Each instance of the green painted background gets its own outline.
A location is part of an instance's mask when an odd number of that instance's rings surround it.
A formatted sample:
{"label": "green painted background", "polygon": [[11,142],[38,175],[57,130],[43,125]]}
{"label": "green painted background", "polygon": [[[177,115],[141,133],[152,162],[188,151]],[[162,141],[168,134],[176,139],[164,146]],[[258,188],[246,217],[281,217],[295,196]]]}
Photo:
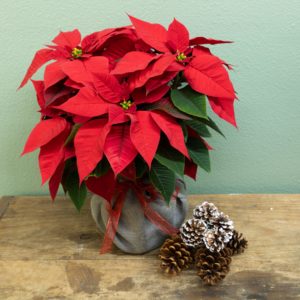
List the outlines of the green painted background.
{"label": "green painted background", "polygon": [[216,135],[208,141],[216,148],[211,154],[212,162],[212,170],[211,174],[199,173],[197,182],[188,181],[190,193],[300,193],[300,21],[300,0],[251,1],[243,0],[205,0],[173,1],[151,0],[146,1],[88,0],[84,1],[66,0],[62,1],[54,0],[0,0],[1,7],[0,12],[0,114],[1,118],[0,135],[0,195],[47,193],[46,187],[41,188],[36,158],[37,152],[22,158],[18,157],[27,136],[39,117],[33,88],[29,85],[17,93],[16,90],[35,51],[48,42],[61,30],[70,30],[77,27],[85,34],[107,27],[129,24],[125,12],[153,22],[160,22],[166,25],[175,17],[182,21],[190,30],[192,36],[199,35],[236,41],[233,45],[214,46],[215,53],[220,55],[235,66],[235,70],[231,75],[240,99],[236,106],[236,113],[239,126],[238,130],[222,122],[218,122],[226,135],[226,140]]}

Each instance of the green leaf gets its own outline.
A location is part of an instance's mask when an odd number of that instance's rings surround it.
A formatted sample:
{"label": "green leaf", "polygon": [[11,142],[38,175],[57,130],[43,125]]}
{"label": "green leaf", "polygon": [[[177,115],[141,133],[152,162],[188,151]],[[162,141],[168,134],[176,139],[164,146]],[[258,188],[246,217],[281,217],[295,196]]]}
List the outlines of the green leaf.
{"label": "green leaf", "polygon": [[156,188],[162,195],[167,203],[169,203],[172,195],[175,189],[175,182],[176,180],[175,173],[163,165],[159,163],[155,158],[152,163],[151,169],[150,172],[150,179],[152,183]]}
{"label": "green leaf", "polygon": [[205,171],[210,172],[210,165],[209,152],[205,145],[199,139],[195,138],[189,138],[187,144],[188,151],[191,158],[194,162],[195,163],[205,170]]}
{"label": "green leaf", "polygon": [[200,136],[205,137],[210,137],[211,135],[205,124],[202,122],[198,120],[192,120],[188,121],[185,121],[186,126],[187,125],[199,134]]}
{"label": "green leaf", "polygon": [[173,103],[169,100],[165,98],[164,98],[159,101],[154,102],[154,103],[143,105],[140,106],[142,110],[158,110],[163,111],[172,116],[178,119],[187,120],[191,120],[191,117],[185,114],[176,108]]}
{"label": "green leaf", "polygon": [[206,106],[206,96],[195,91],[190,88],[190,86],[186,86],[185,88],[179,90],[175,89],[171,90],[171,99],[174,105],[180,110],[190,115],[191,115],[207,119]]}
{"label": "green leaf", "polygon": [[225,136],[216,124],[212,119],[208,117],[208,119],[196,119],[198,120],[211,128],[217,132],[224,137],[225,137]]}
{"label": "green leaf", "polygon": [[138,155],[135,160],[136,173],[136,177],[139,178],[141,178],[144,174],[147,171],[148,167],[146,163],[143,158],[139,155]]}
{"label": "green leaf", "polygon": [[94,171],[90,176],[94,176],[98,177],[102,176],[106,174],[110,168],[109,162],[108,161],[106,157],[103,157],[103,158],[97,165]]}
{"label": "green leaf", "polygon": [[86,186],[84,182],[79,187],[79,177],[77,171],[76,171],[69,173],[67,177],[65,178],[64,187],[65,189],[68,193],[70,197],[79,212],[83,205],[87,195],[87,190]]}
{"label": "green leaf", "polygon": [[170,147],[159,147],[159,148],[155,156],[155,158],[158,162],[174,172],[179,175],[182,176],[184,175],[184,156],[179,152],[175,149]]}
{"label": "green leaf", "polygon": [[67,180],[71,173],[75,172],[77,168],[76,161],[76,159],[72,157],[66,160],[63,174],[61,182],[65,195],[67,193],[66,186],[66,184]]}
{"label": "green leaf", "polygon": [[188,137],[188,129],[185,123],[181,122],[179,122],[182,128],[182,129],[184,136],[184,140],[186,144]]}

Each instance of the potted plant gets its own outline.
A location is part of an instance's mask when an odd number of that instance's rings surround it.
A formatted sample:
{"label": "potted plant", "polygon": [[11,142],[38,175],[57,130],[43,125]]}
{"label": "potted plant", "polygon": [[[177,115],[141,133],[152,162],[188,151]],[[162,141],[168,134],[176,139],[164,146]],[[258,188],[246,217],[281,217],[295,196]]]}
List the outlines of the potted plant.
{"label": "potted plant", "polygon": [[208,127],[222,134],[219,128],[207,114],[206,107],[208,101],[214,113],[235,126],[234,108],[235,92],[226,70],[232,67],[214,54],[205,46],[230,42],[201,37],[191,38],[185,25],[174,19],[166,30],[161,24],[154,24],[129,16],[132,25],[107,29],[88,35],[82,39],[79,31],[60,32],[47,47],[37,51],[20,87],[24,86],[40,67],[46,63],[43,80],[31,80],[36,91],[41,117],[29,136],[22,155],[40,148],[39,165],[43,184],[48,181],[51,196],[54,201],[60,183],[79,211],[90,191],[93,195],[91,202],[92,214],[99,227],[105,234],[102,252],[109,251],[113,242],[125,252],[143,253],[161,245],[166,235],[176,232],[184,220],[187,210],[187,201],[185,195],[184,174],[196,180],[197,167],[210,171],[209,152],[211,148],[204,138],[211,136]]}

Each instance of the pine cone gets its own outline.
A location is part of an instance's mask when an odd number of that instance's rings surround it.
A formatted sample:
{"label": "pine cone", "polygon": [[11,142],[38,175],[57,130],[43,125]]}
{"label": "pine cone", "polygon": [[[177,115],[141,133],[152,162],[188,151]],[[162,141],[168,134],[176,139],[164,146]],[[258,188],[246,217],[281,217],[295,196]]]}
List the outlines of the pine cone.
{"label": "pine cone", "polygon": [[226,245],[231,239],[233,235],[233,231],[234,229],[232,220],[230,220],[228,216],[222,212],[216,217],[211,219],[211,223],[208,225],[208,229],[207,230],[204,234],[203,240],[206,247],[212,252],[218,251],[216,252],[218,252],[226,246]]}
{"label": "pine cone", "polygon": [[198,247],[203,244],[203,235],[206,229],[206,227],[203,221],[201,220],[193,219],[189,219],[181,226],[180,230],[180,234],[183,241],[187,246],[195,248]]}
{"label": "pine cone", "polygon": [[176,274],[180,272],[184,269],[188,268],[193,261],[192,255],[188,248],[179,235],[176,235],[166,240],[160,249],[160,254],[159,256],[161,260],[161,267],[166,273],[171,274]]}
{"label": "pine cone", "polygon": [[215,285],[224,279],[229,271],[229,267],[231,260],[232,250],[228,248],[225,248],[219,252],[215,252],[213,253],[204,247],[200,247],[197,251],[195,255],[195,260],[197,271],[198,276],[203,280],[205,284],[210,285]]}
{"label": "pine cone", "polygon": [[239,254],[244,252],[248,245],[248,241],[244,238],[242,233],[238,233],[235,229],[233,232],[233,235],[231,239],[226,246],[232,250],[233,252],[233,254]]}
{"label": "pine cone", "polygon": [[216,218],[219,214],[218,208],[212,203],[204,202],[200,205],[196,206],[194,210],[193,211],[193,216],[195,219],[199,219],[205,221],[203,222],[210,223],[211,218]]}
{"label": "pine cone", "polygon": [[231,239],[233,235],[234,228],[233,221],[226,215],[222,212],[221,212],[218,217],[212,219],[211,222],[212,226],[214,226],[214,228],[218,228],[219,233],[223,236],[224,243],[228,243]]}
{"label": "pine cone", "polygon": [[205,231],[203,239],[205,245],[207,249],[211,252],[218,252],[225,248],[226,244],[224,241],[224,235],[217,229],[219,228],[215,228],[213,229],[209,229]]}

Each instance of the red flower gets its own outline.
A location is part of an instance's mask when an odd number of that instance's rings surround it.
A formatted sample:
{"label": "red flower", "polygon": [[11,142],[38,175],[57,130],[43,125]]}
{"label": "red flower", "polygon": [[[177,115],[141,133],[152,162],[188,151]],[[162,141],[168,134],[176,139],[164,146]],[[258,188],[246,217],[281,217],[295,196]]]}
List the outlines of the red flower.
{"label": "red flower", "polygon": [[91,73],[99,70],[108,71],[108,58],[97,56],[92,56],[95,52],[100,51],[103,46],[110,38],[114,38],[119,35],[132,34],[130,30],[126,27],[120,27],[122,28],[108,29],[86,36],[82,41],[80,32],[76,29],[72,31],[64,32],[60,32],[52,41],[55,45],[49,45],[36,53],[31,64],[24,77],[19,88],[23,87],[31,77],[35,74],[38,69],[46,63],[54,59],[55,61],[47,66],[45,70],[44,80],[46,89],[68,76],[76,82],[91,82]]}

